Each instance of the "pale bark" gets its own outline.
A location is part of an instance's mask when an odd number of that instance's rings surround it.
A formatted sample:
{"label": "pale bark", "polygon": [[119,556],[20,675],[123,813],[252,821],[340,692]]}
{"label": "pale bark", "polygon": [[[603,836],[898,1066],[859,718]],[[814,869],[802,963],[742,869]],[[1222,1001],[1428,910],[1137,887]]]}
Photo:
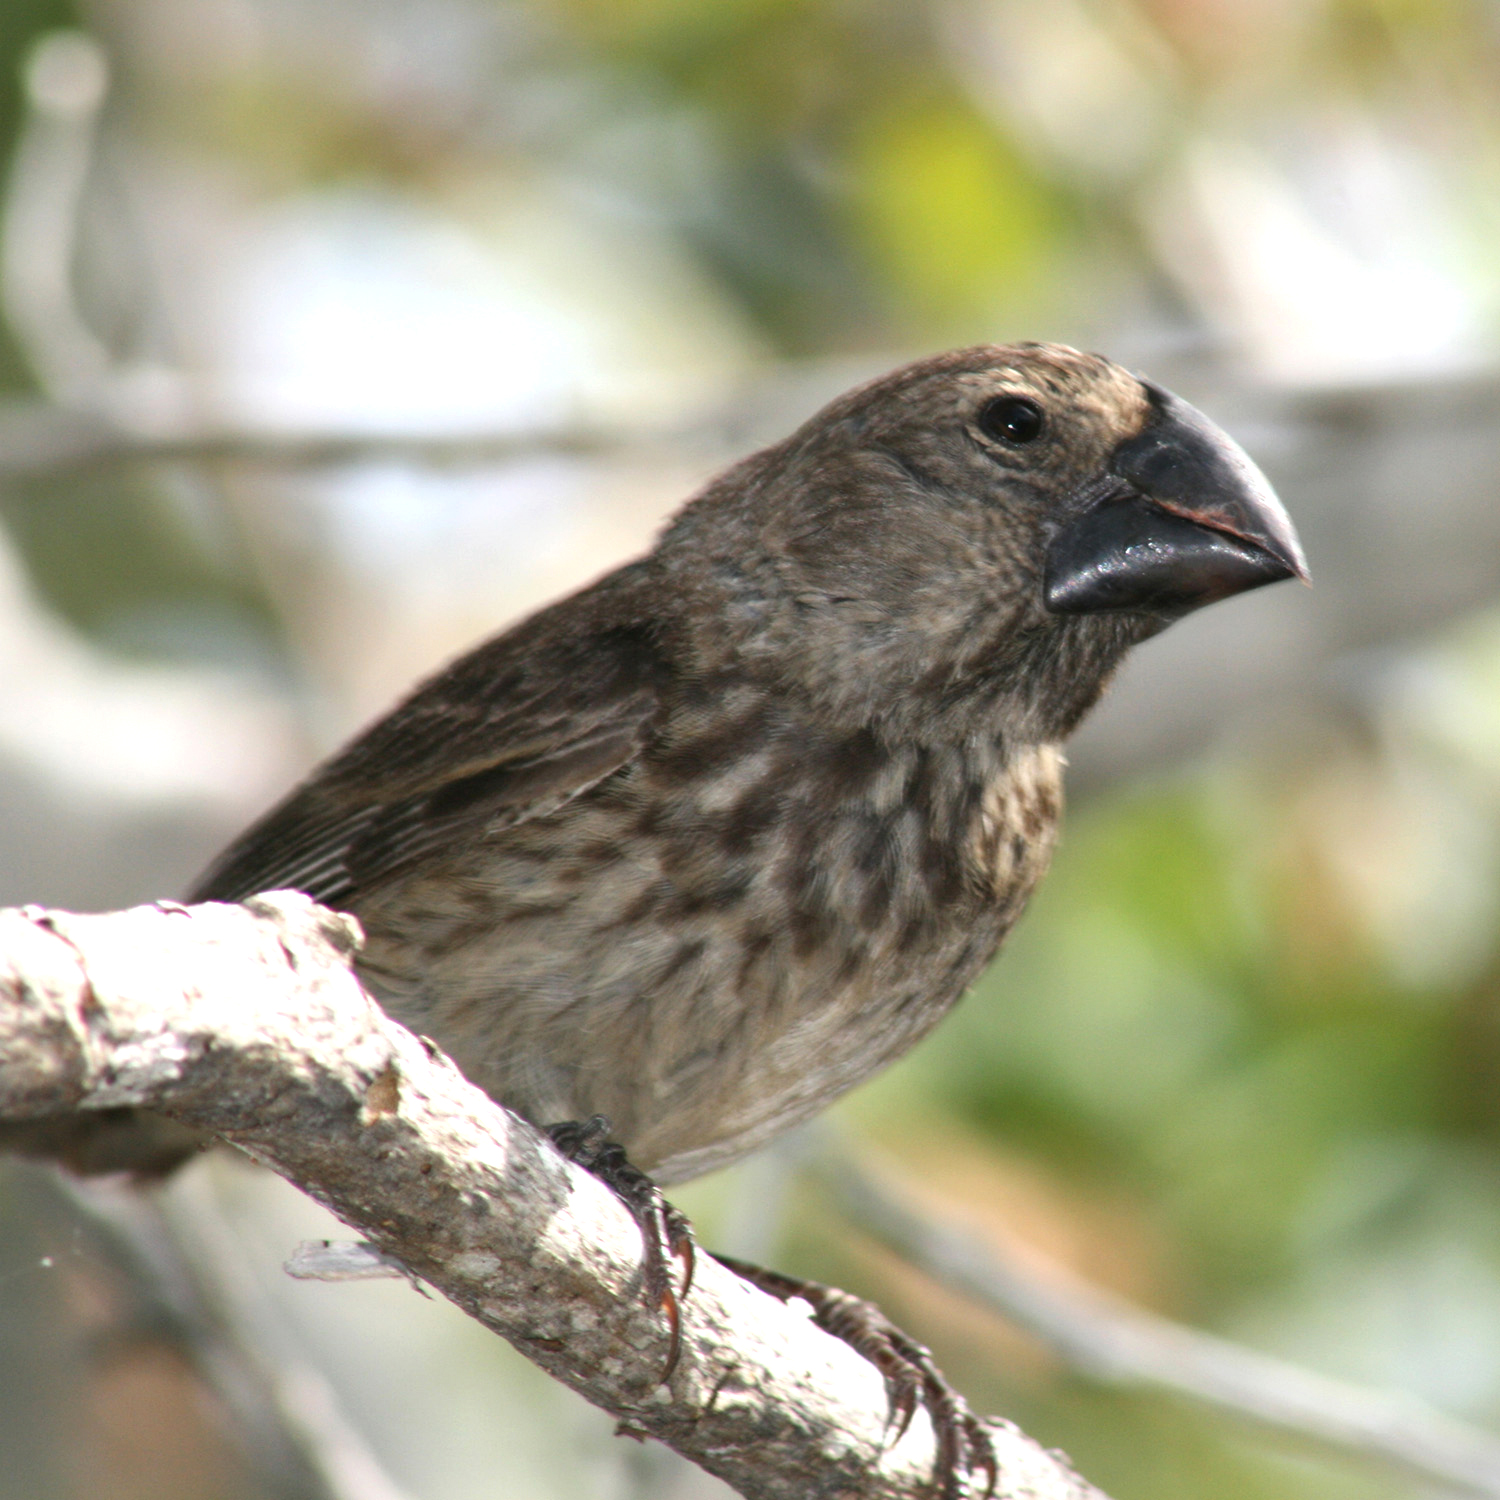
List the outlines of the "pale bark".
{"label": "pale bark", "polygon": [[[658,1380],[668,1351],[664,1318],[640,1297],[641,1234],[608,1189],[561,1158],[544,1136],[469,1084],[437,1048],[402,1029],[363,991],[347,965],[358,941],[356,924],[290,892],[235,906],[162,904],[92,917],[32,908],[0,911],[0,1121],[127,1105],[148,1107],[226,1139],[315,1197],[368,1240],[632,1431],[656,1437],[750,1497],[913,1497],[930,1494],[935,1445],[923,1414],[900,1442],[888,1447],[886,1390],[874,1367],[800,1315],[700,1255],[696,1282],[683,1303],[683,1354],[668,1386]],[[1060,1461],[1006,1423],[995,1423],[999,1500],[1103,1500]]]}

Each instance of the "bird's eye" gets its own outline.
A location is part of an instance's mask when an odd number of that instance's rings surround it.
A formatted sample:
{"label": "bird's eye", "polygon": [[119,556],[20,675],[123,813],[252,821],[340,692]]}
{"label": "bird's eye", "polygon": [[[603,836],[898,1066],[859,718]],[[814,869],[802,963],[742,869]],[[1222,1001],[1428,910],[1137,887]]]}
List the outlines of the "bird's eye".
{"label": "bird's eye", "polygon": [[986,434],[1011,445],[1029,444],[1041,435],[1044,425],[1044,416],[1040,407],[1030,399],[1014,396],[998,396],[987,402],[978,413],[978,424]]}

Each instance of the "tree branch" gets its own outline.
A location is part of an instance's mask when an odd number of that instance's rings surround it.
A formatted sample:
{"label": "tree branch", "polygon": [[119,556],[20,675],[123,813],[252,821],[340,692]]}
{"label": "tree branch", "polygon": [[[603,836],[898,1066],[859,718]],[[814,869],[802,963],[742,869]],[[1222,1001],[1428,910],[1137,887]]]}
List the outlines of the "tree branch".
{"label": "tree branch", "polygon": [[202,1176],[191,1175],[172,1192],[141,1192],[115,1176],[84,1181],[63,1173],[39,1174],[59,1207],[87,1230],[104,1259],[123,1277],[142,1305],[137,1315],[155,1334],[181,1350],[222,1404],[226,1428],[251,1471],[273,1500],[411,1500],[407,1493],[387,1474],[322,1373],[299,1354],[245,1263],[244,1252]]}
{"label": "tree branch", "polygon": [[[290,892],[235,906],[153,906],[91,917],[31,908],[0,911],[0,1119],[17,1120],[120,1106],[146,1106],[226,1139],[307,1191],[370,1241],[636,1434],[651,1434],[755,1500],[793,1493],[813,1499],[906,1500],[929,1492],[935,1456],[931,1427],[920,1414],[900,1443],[887,1447],[887,1397],[876,1369],[790,1307],[760,1293],[704,1256],[683,1310],[683,1355],[669,1385],[659,1383],[668,1343],[663,1318],[640,1297],[640,1230],[607,1188],[562,1159],[541,1133],[493,1103],[432,1046],[393,1022],[360,987],[347,966],[359,940],[355,923]],[[994,1423],[1001,1500],[1103,1500],[1061,1462],[1005,1423]]]}
{"label": "tree branch", "polygon": [[0,482],[66,476],[119,464],[172,462],[239,463],[288,468],[313,468],[392,460],[441,465],[490,465],[543,455],[595,456],[667,442],[710,442],[715,433],[704,423],[686,421],[643,434],[639,423],[632,427],[564,420],[549,425],[440,434],[261,428],[194,416],[181,409],[188,401],[187,391],[168,390],[165,411],[151,412],[147,421],[136,421],[104,402],[91,407],[21,400],[0,403]]}
{"label": "tree branch", "polygon": [[1452,1491],[1500,1500],[1500,1438],[1437,1411],[1414,1397],[1360,1387],[1171,1321],[1070,1277],[1061,1267],[1042,1268],[954,1224],[944,1223],[915,1206],[884,1174],[872,1174],[839,1148],[823,1144],[804,1158],[819,1184],[855,1224],[946,1287],[989,1307],[1051,1348],[1070,1367],[1104,1384],[1168,1392],[1295,1438],[1418,1477]]}

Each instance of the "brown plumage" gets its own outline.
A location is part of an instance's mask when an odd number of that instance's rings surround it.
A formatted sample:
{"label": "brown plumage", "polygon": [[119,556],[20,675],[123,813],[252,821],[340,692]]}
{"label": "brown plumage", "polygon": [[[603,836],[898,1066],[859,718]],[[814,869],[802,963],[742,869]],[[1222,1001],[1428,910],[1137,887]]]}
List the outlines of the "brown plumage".
{"label": "brown plumage", "polygon": [[[1190,407],[1103,359],[1056,346],[969,348],[912,365],[841,397],[786,440],[735,465],[680,512],[651,553],[517,625],[440,672],[255,824],[206,874],[193,899],[237,900],[264,889],[292,886],[358,916],[368,937],[359,972],[397,1017],[438,1042],[478,1085],[543,1127],[604,1114],[635,1165],[668,1184],[731,1162],[817,1110],[910,1047],[945,1014],[996,951],[1047,866],[1061,810],[1061,746],[1130,647],[1197,605],[1304,570],[1289,522],[1249,459]],[[948,1493],[989,1451],[961,1402],[877,1314],[862,1325],[840,1294],[812,1294],[822,1316],[879,1360],[907,1410],[917,1388],[940,1419]],[[594,1151],[598,1128],[560,1134],[574,1153]]]}
{"label": "brown plumage", "polygon": [[[540,1125],[604,1113],[633,1161],[667,1183],[726,1164],[812,1113],[911,1046],[943,1016],[993,954],[1046,867],[1060,814],[1060,747],[1128,647],[1162,627],[1161,609],[1056,613],[1044,599],[1048,546],[1078,511],[1122,490],[1110,458],[1150,425],[1160,404],[1140,381],[1105,360],[1055,346],[968,349],[910,366],[840,398],[785,441],[734,466],[679,514],[651,554],[534,616],[448,667],[321,769],[227,851],[193,897],[236,900],[262,889],[293,886],[358,915],[368,935],[360,972],[398,1018],[436,1039],[476,1083]],[[1027,442],[985,430],[982,414],[996,398],[1035,403],[1043,429]]]}

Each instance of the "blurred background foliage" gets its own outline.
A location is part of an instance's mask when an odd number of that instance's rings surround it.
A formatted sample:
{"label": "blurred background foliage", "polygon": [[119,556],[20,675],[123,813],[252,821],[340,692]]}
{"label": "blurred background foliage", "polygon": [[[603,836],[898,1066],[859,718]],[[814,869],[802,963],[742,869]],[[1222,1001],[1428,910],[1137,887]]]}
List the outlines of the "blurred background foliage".
{"label": "blurred background foliage", "polygon": [[[1493,1427],[1500,1414],[1500,377],[1500,8],[1481,0],[7,0],[0,10],[5,320],[0,345],[0,899],[108,907],[175,892],[238,824],[419,673],[515,614],[625,557],[716,465],[787,428],[853,379],[946,344],[1041,337],[1103,348],[1205,405],[1266,464],[1308,540],[1316,590],[1274,589],[1195,617],[1143,652],[1076,747],[1073,809],[1050,882],[980,990],[913,1056],[840,1107],[842,1126],[885,1152],[941,1208],[1173,1316]],[[722,1492],[657,1451],[637,1449],[487,1336],[398,1287],[292,1287],[276,1269],[295,1235],[323,1233],[310,1206],[221,1163],[213,1190],[239,1217],[251,1276],[411,1496],[690,1497]],[[1119,1499],[1410,1495],[1406,1482],[1261,1440],[1175,1401],[1105,1392],[881,1252],[772,1160],[683,1192],[708,1242],[873,1294],[928,1343],[980,1407],[1012,1415]],[[150,1343],[121,1290],[25,1172],[0,1177],[0,1496],[109,1499],[269,1495],[179,1358]]]}

